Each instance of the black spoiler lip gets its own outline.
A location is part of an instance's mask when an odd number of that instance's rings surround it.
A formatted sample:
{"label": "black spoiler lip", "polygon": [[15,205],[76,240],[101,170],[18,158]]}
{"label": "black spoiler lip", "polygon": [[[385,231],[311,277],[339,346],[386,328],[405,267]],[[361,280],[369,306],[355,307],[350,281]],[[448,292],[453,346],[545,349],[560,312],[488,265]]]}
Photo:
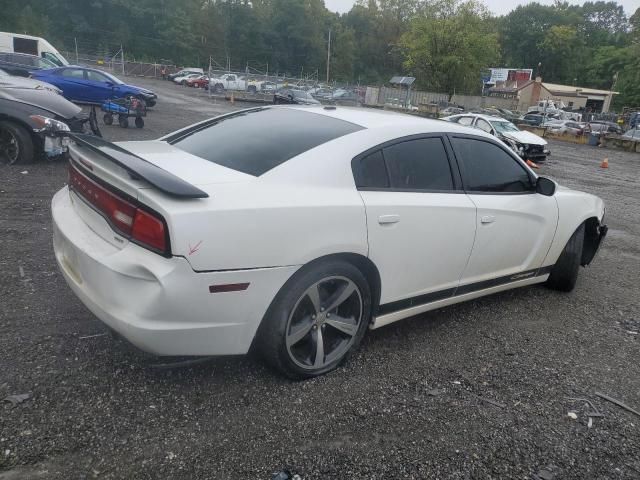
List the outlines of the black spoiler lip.
{"label": "black spoiler lip", "polygon": [[209,198],[208,194],[189,183],[174,175],[120,147],[99,137],[85,134],[72,134],[68,136],[78,145],[89,149],[125,169],[135,178],[143,179],[161,191],[174,197],[195,199],[200,198]]}

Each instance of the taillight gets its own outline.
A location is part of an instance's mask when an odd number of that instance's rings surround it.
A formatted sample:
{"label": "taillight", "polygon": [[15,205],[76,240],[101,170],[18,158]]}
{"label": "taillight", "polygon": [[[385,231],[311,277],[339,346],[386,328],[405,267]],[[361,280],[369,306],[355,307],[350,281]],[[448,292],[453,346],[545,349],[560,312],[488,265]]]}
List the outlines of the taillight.
{"label": "taillight", "polygon": [[161,216],[153,212],[140,208],[132,201],[126,200],[96,182],[82,173],[70,163],[69,168],[69,185],[71,189],[82,197],[100,213],[108,221],[112,228],[123,236],[128,238],[145,247],[162,254],[168,254],[167,233],[164,220]]}

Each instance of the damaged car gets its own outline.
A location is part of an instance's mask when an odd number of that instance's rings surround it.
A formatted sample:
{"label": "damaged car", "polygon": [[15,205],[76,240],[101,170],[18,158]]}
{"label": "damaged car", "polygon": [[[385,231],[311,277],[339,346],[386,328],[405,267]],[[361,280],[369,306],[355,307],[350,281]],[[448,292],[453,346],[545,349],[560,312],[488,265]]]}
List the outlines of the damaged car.
{"label": "damaged car", "polygon": [[545,160],[551,153],[548,147],[548,142],[539,136],[531,132],[521,130],[511,122],[500,117],[478,114],[463,114],[442,118],[444,120],[480,129],[500,139],[513,149],[523,160],[530,160],[537,163]]}
{"label": "damaged car", "polygon": [[80,107],[70,102],[55,91],[55,87],[47,88],[44,83],[16,77],[2,77],[0,84],[0,161],[10,164],[20,164],[29,163],[39,157],[54,158],[63,154],[66,149],[67,136],[69,132],[88,133],[100,136],[94,110],[89,114],[85,114]]}

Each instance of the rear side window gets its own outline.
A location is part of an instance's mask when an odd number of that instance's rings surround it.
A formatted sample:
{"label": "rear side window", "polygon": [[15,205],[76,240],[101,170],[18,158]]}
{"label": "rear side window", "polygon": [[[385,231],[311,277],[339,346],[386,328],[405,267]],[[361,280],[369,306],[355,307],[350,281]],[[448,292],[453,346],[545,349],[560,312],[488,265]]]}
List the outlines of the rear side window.
{"label": "rear side window", "polygon": [[454,189],[450,167],[446,151],[441,138],[424,138],[407,141],[384,148],[384,156],[389,173],[392,188],[396,189],[449,191]]}
{"label": "rear side window", "polygon": [[296,156],[325,143],[335,139],[363,129],[361,126],[325,115],[299,110],[284,108],[263,108],[243,112],[202,124],[183,132],[179,132],[164,139],[177,148],[212,162],[250,175],[259,176]]}
{"label": "rear side window", "polygon": [[459,124],[467,126],[471,126],[473,122],[473,117],[465,116],[464,117],[460,117],[457,121]]}
{"label": "rear side window", "polygon": [[532,182],[525,168],[515,159],[498,146],[489,142],[467,138],[452,138],[456,154],[463,167],[463,173],[467,190],[474,192],[501,193],[515,193],[532,191]]}
{"label": "rear side window", "polygon": [[61,75],[65,77],[67,77],[79,79],[84,79],[84,74],[83,70],[73,69],[65,69],[61,71]]}
{"label": "rear side window", "polygon": [[379,150],[371,154],[356,161],[354,167],[355,182],[358,188],[389,188],[389,181],[382,151]]}

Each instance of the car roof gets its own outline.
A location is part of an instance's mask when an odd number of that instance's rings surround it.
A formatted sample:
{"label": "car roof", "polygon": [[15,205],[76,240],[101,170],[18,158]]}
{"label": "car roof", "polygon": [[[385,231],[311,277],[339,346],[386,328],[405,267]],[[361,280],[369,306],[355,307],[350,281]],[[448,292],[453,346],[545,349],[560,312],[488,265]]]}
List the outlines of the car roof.
{"label": "car roof", "polygon": [[[302,109],[306,111],[339,119],[359,125],[367,129],[373,129],[389,127],[406,127],[411,130],[418,129],[425,133],[453,132],[468,133],[480,136],[493,137],[480,130],[450,122],[437,119],[431,119],[413,115],[388,111],[354,107],[330,106],[291,106],[276,107],[279,108]],[[502,120],[496,117],[485,117]]]}
{"label": "car roof", "polygon": [[509,121],[501,117],[484,114],[474,113],[462,113],[460,114],[452,115],[451,118],[456,118],[468,116],[476,118],[480,118],[488,121],[492,121],[509,122]]}

